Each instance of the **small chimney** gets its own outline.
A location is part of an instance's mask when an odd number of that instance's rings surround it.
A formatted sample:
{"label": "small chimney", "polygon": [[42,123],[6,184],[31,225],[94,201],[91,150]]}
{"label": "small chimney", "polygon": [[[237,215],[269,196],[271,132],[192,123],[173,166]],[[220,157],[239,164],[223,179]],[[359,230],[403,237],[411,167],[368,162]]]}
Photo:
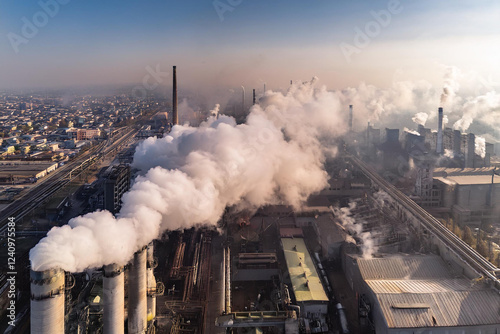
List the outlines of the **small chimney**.
{"label": "small chimney", "polygon": [[177,95],[177,89],[176,70],[176,66],[173,66],[173,84],[172,103],[172,112],[173,116],[172,117],[172,121],[173,125],[178,125],[178,105],[177,100],[178,102]]}
{"label": "small chimney", "polygon": [[257,104],[256,103],[256,92],[254,88],[253,90],[253,105]]}

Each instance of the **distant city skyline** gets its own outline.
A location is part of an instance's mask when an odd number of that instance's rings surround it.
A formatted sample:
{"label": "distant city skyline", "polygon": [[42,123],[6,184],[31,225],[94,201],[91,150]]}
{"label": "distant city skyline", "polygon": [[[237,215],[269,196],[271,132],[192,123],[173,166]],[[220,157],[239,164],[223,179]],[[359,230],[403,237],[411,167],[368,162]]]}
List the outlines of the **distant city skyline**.
{"label": "distant city skyline", "polygon": [[149,67],[170,73],[172,65],[177,65],[185,88],[197,89],[209,85],[223,87],[238,87],[242,85],[261,87],[265,81],[270,89],[286,88],[290,80],[308,80],[315,75],[330,89],[341,89],[364,82],[382,87],[390,87],[394,80],[425,80],[437,86],[443,82],[443,66],[454,65],[466,73],[474,73],[493,82],[499,81],[500,68],[496,59],[500,50],[500,3],[493,1],[418,1],[360,1],[356,2],[338,1],[256,1],[234,0],[177,2],[159,1],[128,2],[108,1],[31,0],[19,2],[1,1],[0,34],[0,89],[37,87],[56,88],[72,86],[133,84],[142,81]]}

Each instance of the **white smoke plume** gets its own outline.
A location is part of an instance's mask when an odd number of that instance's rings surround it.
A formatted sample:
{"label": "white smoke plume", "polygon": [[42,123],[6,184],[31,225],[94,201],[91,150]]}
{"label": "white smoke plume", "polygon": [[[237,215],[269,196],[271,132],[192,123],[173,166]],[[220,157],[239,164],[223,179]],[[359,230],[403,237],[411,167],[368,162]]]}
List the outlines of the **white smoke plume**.
{"label": "white smoke plume", "polygon": [[417,112],[412,119],[415,123],[420,125],[425,126],[425,124],[429,116],[427,113],[423,112]]}
{"label": "white smoke plume", "polygon": [[314,79],[310,82],[292,85],[287,94],[267,92],[258,105],[252,107],[246,123],[237,125],[232,117],[222,116],[217,119],[211,117],[198,128],[187,126],[175,126],[170,134],[163,138],[148,138],[137,147],[133,165],[142,171],[129,192],[124,195],[122,208],[117,217],[106,211],[93,212],[70,220],[67,226],[53,228],[30,252],[31,268],[37,271],[59,268],[72,272],[77,272],[111,263],[126,264],[135,252],[166,231],[201,225],[215,225],[228,205],[242,209],[259,207],[266,204],[287,204],[299,208],[310,194],[321,191],[327,184],[327,173],[323,170],[324,152],[320,139],[329,140],[345,133],[346,127],[345,113],[337,96],[324,88],[314,89]]}
{"label": "white smoke plume", "polygon": [[384,207],[386,202],[389,203],[393,202],[392,201],[392,197],[382,190],[380,190],[373,194],[373,198],[380,208]]}
{"label": "white smoke plume", "polygon": [[215,104],[215,105],[214,109],[210,110],[210,116],[212,116],[216,118],[218,118],[219,114],[220,106],[220,104]]}
{"label": "white smoke plume", "polygon": [[455,93],[459,90],[460,86],[457,79],[460,75],[460,70],[456,67],[452,66],[448,66],[446,69],[444,78],[443,91],[441,95],[441,106],[443,106],[457,94]]}
{"label": "white smoke plume", "polygon": [[454,158],[454,154],[453,150],[449,149],[444,149],[444,153],[443,156],[447,158],[452,159]]}
{"label": "white smoke plume", "polygon": [[196,122],[192,122],[196,120],[196,114],[194,110],[189,104],[188,100],[185,98],[179,103],[178,108],[178,110],[180,119],[179,120],[181,124],[189,123],[190,124],[196,124]]}
{"label": "white smoke plume", "polygon": [[445,113],[443,116],[443,121],[442,119],[443,125],[443,129],[449,122],[449,120],[447,115]]}
{"label": "white smoke plume", "polygon": [[476,136],[475,137],[475,154],[479,155],[482,158],[484,158],[486,154],[486,141],[484,137]]}
{"label": "white smoke plume", "polygon": [[352,212],[356,207],[356,201],[349,201],[349,207],[331,207],[333,214],[338,218],[339,218],[343,226],[354,236],[360,239],[361,243],[361,249],[363,258],[372,258],[374,254],[378,251],[378,247],[375,245],[375,241],[372,233],[367,231],[363,231],[363,227],[364,221],[357,220],[352,216]]}
{"label": "white smoke plume", "polygon": [[500,109],[500,94],[495,92],[489,92],[484,95],[468,99],[467,101],[463,106],[462,113],[462,117],[455,122],[453,126],[454,130],[460,130],[464,133],[470,126],[474,120],[478,119],[493,126],[497,129],[500,124],[498,117]]}
{"label": "white smoke plume", "polygon": [[420,133],[417,131],[409,129],[405,127],[404,126],[404,130],[403,128],[404,132],[405,132],[419,136],[420,136]]}

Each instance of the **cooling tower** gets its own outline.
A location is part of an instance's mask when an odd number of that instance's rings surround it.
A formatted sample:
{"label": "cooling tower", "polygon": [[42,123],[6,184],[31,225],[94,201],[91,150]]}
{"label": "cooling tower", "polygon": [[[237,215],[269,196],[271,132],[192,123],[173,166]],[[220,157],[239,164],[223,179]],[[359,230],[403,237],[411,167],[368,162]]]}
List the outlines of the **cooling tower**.
{"label": "cooling tower", "polygon": [[110,265],[104,266],[103,271],[103,328],[104,334],[123,334],[125,329],[124,326],[124,278],[124,268],[115,264]]}
{"label": "cooling tower", "polygon": [[174,125],[180,124],[178,122],[178,108],[177,89],[176,70],[176,66],[173,66],[173,84],[172,103],[173,126]]}
{"label": "cooling tower", "polygon": [[65,298],[65,275],[64,270],[56,269],[39,272],[35,271],[30,271],[31,293],[31,334],[64,334]]}
{"label": "cooling tower", "polygon": [[441,107],[439,107],[438,112],[438,125],[437,142],[436,151],[438,154],[442,154],[443,152],[443,108]]}
{"label": "cooling tower", "polygon": [[152,321],[156,316],[156,280],[154,276],[154,269],[156,265],[156,261],[154,260],[153,251],[153,243],[150,243],[147,248],[147,322]]}
{"label": "cooling tower", "polygon": [[147,280],[146,259],[147,261],[146,246],[143,249],[135,253],[129,270],[128,281],[128,334],[144,334],[147,328],[147,300],[146,296],[147,286]]}

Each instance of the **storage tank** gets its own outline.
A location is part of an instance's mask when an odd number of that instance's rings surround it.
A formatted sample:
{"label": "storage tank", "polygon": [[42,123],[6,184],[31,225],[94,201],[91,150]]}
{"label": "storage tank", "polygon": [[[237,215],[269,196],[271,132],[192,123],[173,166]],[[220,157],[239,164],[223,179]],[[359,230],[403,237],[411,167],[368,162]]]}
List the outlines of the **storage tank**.
{"label": "storage tank", "polygon": [[146,259],[147,261],[146,246],[142,249],[135,253],[129,270],[128,281],[128,334],[144,334],[147,328],[147,298],[146,294],[147,290],[147,280]]}
{"label": "storage tank", "polygon": [[65,298],[65,272],[60,269],[52,269],[44,271],[30,271],[31,293],[31,334],[64,334]]}
{"label": "storage tank", "polygon": [[103,269],[103,328],[104,334],[124,334],[124,311],[125,313],[124,304],[124,268],[116,264],[105,265]]}

